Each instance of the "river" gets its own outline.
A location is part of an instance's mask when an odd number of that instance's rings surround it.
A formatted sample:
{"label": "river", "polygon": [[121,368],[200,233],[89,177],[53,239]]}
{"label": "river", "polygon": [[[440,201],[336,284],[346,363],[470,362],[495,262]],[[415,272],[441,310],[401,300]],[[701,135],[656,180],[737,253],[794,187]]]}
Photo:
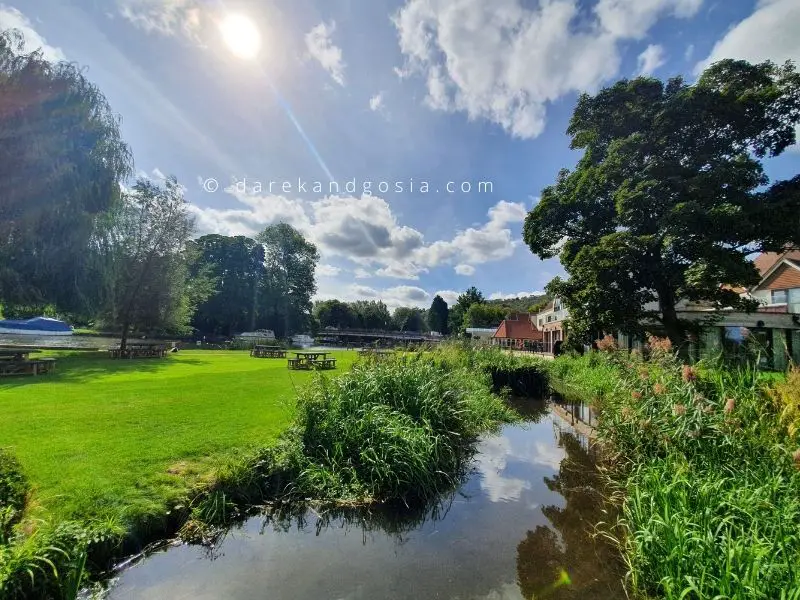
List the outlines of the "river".
{"label": "river", "polygon": [[293,516],[264,515],[250,519],[226,533],[214,549],[179,544],[153,554],[119,574],[109,594],[113,600],[156,599],[275,599],[322,600],[399,598],[412,600],[428,598],[506,600],[593,598],[608,600],[624,597],[613,551],[587,534],[593,524],[608,517],[602,513],[589,442],[542,403],[527,402],[527,424],[505,427],[499,435],[487,436],[480,442],[472,473],[458,491],[422,513],[351,511],[347,514],[308,512]]}

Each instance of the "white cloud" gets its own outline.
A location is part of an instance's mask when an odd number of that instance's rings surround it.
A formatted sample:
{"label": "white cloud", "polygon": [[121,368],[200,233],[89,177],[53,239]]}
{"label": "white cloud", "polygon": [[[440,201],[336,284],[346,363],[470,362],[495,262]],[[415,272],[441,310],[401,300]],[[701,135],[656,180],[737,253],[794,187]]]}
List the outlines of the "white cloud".
{"label": "white cloud", "polygon": [[619,39],[643,39],[651,27],[663,16],[668,15],[680,18],[688,18],[694,16],[702,6],[703,0],[599,0],[595,12],[603,29]]}
{"label": "white cloud", "polygon": [[[730,29],[722,39],[717,42],[707,58],[696,65],[694,72],[698,73],[712,63],[725,58],[741,59],[753,62],[761,62],[768,60],[781,64],[788,60],[794,61],[796,65],[800,65],[800,37],[797,33],[800,29],[800,4],[795,0],[762,0],[751,15]],[[791,148],[796,151],[800,151],[800,142]],[[800,140],[800,127],[797,128],[798,140]]]}
{"label": "white cloud", "polygon": [[335,22],[332,21],[328,24],[323,22],[316,26],[306,34],[305,39],[307,50],[311,57],[318,61],[323,68],[329,73],[333,80],[341,86],[345,85],[344,71],[346,66],[344,62],[341,49],[333,43],[331,39],[336,27]]}
{"label": "white cloud", "polygon": [[473,276],[476,270],[473,266],[466,264],[460,264],[455,267],[455,271],[458,275],[467,276]]}
{"label": "white cloud", "polygon": [[315,300],[337,299],[342,301],[349,302],[360,300],[372,300],[384,302],[390,310],[402,306],[411,306],[421,308],[429,308],[433,295],[421,288],[412,286],[399,286],[382,289],[375,288],[358,284],[352,284],[343,286],[335,284],[331,285],[322,280],[319,293],[315,296]]}
{"label": "white cloud", "polygon": [[[223,190],[238,201],[237,207],[224,209],[190,205],[190,211],[195,215],[198,231],[202,233],[222,233],[228,235],[253,235],[271,223],[286,222],[300,230],[317,245],[324,259],[336,256],[351,261],[358,267],[356,278],[375,276],[417,281],[420,274],[443,265],[456,265],[463,274],[476,265],[505,259],[512,256],[519,242],[508,226],[523,221],[526,213],[523,204],[500,201],[488,211],[488,223],[457,232],[452,239],[426,243],[420,231],[400,223],[385,200],[376,196],[348,197],[330,196],[314,201],[292,199],[279,195],[260,195],[236,183]],[[371,266],[379,267],[372,275],[367,269]]]}
{"label": "white cloud", "polygon": [[515,299],[533,296],[543,296],[545,292],[539,291],[531,291],[529,292],[505,293],[500,292],[496,292],[490,295],[489,298],[491,300],[506,300]]}
{"label": "white cloud", "polygon": [[420,268],[410,264],[394,263],[386,267],[380,269],[375,272],[375,276],[408,280],[418,280],[420,272],[428,272],[428,269]]}
{"label": "white cloud", "polygon": [[651,75],[666,62],[665,54],[663,46],[659,45],[651,44],[638,56],[638,67],[637,74],[647,76]]}
{"label": "white cloud", "polygon": [[384,92],[378,92],[377,94],[370,98],[369,104],[371,111],[379,111],[385,108],[384,101]]}
{"label": "white cloud", "polygon": [[340,274],[342,270],[338,267],[332,265],[326,264],[321,264],[316,266],[316,274],[322,277],[334,277]]}
{"label": "white cloud", "polygon": [[501,126],[515,138],[534,138],[544,131],[547,104],[571,93],[595,89],[619,73],[619,41],[641,38],[660,17],[669,15],[685,18],[696,13],[703,0],[600,0],[590,18],[580,11],[577,0],[544,0],[535,8],[526,8],[520,0],[459,0],[408,0],[393,18],[406,64],[395,72],[404,77],[417,73],[425,80],[427,89],[426,105],[436,110],[466,113],[470,119],[486,119]]}
{"label": "white cloud", "polygon": [[19,30],[24,38],[24,44],[22,50],[25,54],[37,50],[41,50],[43,58],[50,62],[57,62],[66,60],[66,57],[61,48],[50,45],[45,40],[34,28],[30,20],[21,12],[17,9],[9,6],[0,5],[0,30],[15,29]]}
{"label": "white cloud", "polygon": [[690,61],[694,55],[695,48],[694,44],[690,44],[686,49],[684,55],[684,57],[686,61]]}
{"label": "white cloud", "polygon": [[204,23],[204,17],[208,12],[207,7],[202,7],[198,0],[117,0],[120,14],[134,25],[149,33],[158,33],[164,35],[172,35],[181,34],[195,41],[200,41],[200,30]]}

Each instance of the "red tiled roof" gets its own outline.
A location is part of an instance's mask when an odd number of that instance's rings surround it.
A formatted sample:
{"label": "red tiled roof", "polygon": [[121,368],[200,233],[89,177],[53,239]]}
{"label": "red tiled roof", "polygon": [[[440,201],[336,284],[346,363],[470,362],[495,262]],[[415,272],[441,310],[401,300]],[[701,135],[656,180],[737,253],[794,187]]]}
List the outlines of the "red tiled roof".
{"label": "red tiled roof", "polygon": [[800,250],[792,250],[781,253],[763,253],[754,259],[754,263],[762,277],[778,262],[784,258],[794,261],[800,261]]}
{"label": "red tiled roof", "polygon": [[500,339],[539,340],[543,340],[543,333],[535,327],[529,319],[522,320],[504,320],[497,329],[493,337]]}

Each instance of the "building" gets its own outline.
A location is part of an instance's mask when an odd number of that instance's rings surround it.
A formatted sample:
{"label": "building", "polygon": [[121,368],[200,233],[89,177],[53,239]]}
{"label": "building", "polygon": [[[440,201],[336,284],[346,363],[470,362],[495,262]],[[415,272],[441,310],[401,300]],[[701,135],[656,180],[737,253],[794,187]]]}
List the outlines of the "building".
{"label": "building", "polygon": [[559,298],[556,298],[537,314],[530,316],[531,321],[535,324],[536,328],[543,334],[543,351],[547,353],[553,353],[553,349],[557,342],[562,342],[565,338],[564,321],[568,315],[567,309]]}
{"label": "building", "polygon": [[491,343],[493,337],[496,331],[496,328],[466,328],[466,332],[472,339],[477,341],[480,343]]}
{"label": "building", "polygon": [[[695,360],[723,353],[729,357],[758,356],[762,367],[783,370],[792,362],[800,365],[800,251],[792,250],[781,253],[763,253],[753,261],[761,276],[760,282],[751,288],[735,290],[743,296],[759,301],[760,305],[756,312],[746,313],[726,309],[720,310],[705,305],[683,301],[679,302],[676,307],[679,319],[699,324],[700,332],[696,339],[689,340],[682,350],[688,357]],[[563,323],[568,313],[557,299],[533,317],[544,336],[544,351],[551,354],[557,341],[563,340],[565,333]],[[617,333],[615,337],[619,347],[631,350],[642,350],[645,341],[642,337]],[[658,335],[658,323],[644,326],[649,332]],[[653,303],[644,308],[658,311],[658,303]]]}
{"label": "building", "polygon": [[511,315],[500,324],[493,334],[492,339],[493,344],[504,348],[527,349],[541,349],[541,345],[543,338],[542,332],[538,329],[529,315],[516,313]]}
{"label": "building", "polygon": [[762,305],[761,312],[800,314],[800,251],[795,250],[782,253],[766,253],[761,255],[754,261],[762,276],[760,283],[747,291],[745,295],[759,301]]}

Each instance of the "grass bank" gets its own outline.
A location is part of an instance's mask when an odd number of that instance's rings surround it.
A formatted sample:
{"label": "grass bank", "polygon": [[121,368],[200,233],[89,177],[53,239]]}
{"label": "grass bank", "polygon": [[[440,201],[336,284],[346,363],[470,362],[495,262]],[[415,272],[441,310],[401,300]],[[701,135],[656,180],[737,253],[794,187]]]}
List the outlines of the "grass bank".
{"label": "grass bank", "polygon": [[[377,364],[361,364],[348,373],[356,353],[337,353],[339,370],[335,377],[286,371],[285,361],[253,360],[244,353],[192,351],[171,356],[165,361],[112,361],[98,355],[61,356],[59,373],[51,378],[9,381],[0,385],[0,402],[8,418],[0,422],[0,437],[19,460],[19,466],[10,459],[2,470],[17,502],[24,488],[25,512],[16,505],[8,512],[0,545],[0,597],[73,597],[88,572],[97,572],[109,557],[132,551],[141,543],[181,525],[187,539],[205,540],[249,507],[267,501],[289,502],[310,499],[347,505],[377,502],[424,502],[459,483],[478,435],[516,417],[501,399],[492,393],[492,373],[466,367],[474,359],[444,360],[445,354],[416,354]],[[12,501],[0,499],[3,508]]]}
{"label": "grass bank", "polygon": [[796,371],[787,378],[765,377],[757,371],[712,364],[684,367],[664,347],[648,361],[620,352],[597,353],[579,358],[560,358],[545,367],[570,390],[581,392],[600,412],[599,437],[610,456],[606,473],[621,509],[619,519],[608,532],[615,538],[628,567],[629,586],[634,597],[653,598],[800,599],[800,593],[800,422],[800,374]]}

